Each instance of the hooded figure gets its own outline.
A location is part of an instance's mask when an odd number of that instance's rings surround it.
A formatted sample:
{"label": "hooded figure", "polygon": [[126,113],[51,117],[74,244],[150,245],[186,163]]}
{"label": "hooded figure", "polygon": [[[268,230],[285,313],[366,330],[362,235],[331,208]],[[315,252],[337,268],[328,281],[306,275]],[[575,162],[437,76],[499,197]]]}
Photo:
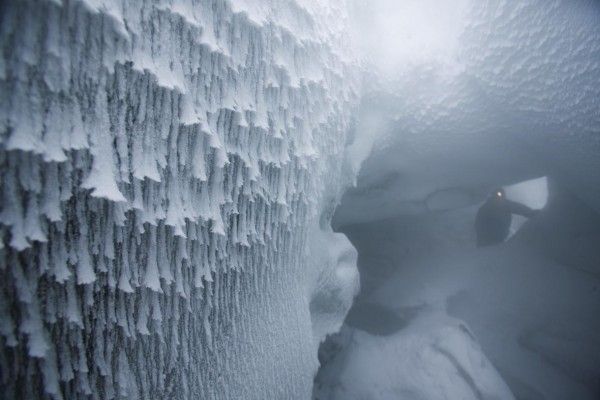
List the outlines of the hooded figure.
{"label": "hooded figure", "polygon": [[479,209],[476,217],[475,226],[478,247],[493,245],[504,242],[508,235],[512,219],[512,214],[520,215],[529,218],[538,212],[524,205],[507,199],[503,189],[500,188],[493,191],[486,201]]}

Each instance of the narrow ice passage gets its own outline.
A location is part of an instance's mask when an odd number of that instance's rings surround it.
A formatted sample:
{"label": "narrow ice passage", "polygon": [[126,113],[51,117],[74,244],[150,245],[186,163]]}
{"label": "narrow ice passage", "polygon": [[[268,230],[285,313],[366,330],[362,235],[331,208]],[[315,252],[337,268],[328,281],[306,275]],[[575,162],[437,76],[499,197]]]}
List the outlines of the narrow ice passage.
{"label": "narrow ice passage", "polygon": [[480,249],[475,247],[473,228],[476,206],[428,215],[406,216],[340,227],[357,247],[363,289],[357,298],[340,333],[329,338],[319,351],[323,366],[315,381],[315,399],[387,399],[391,398],[424,399],[458,398],[463,399],[596,399],[599,393],[600,345],[598,338],[600,303],[599,251],[597,245],[600,234],[600,216],[567,194],[553,192],[547,206],[541,214],[527,223],[506,244]]}
{"label": "narrow ice passage", "polygon": [[[0,397],[11,399],[192,399],[299,400],[312,398],[425,399],[451,398],[584,399],[598,397],[598,214],[600,210],[600,4],[593,0],[0,0]],[[544,212],[524,224],[508,243],[483,250],[473,249],[473,214],[490,189],[547,176],[551,191]]]}
{"label": "narrow ice passage", "polygon": [[[357,130],[371,132],[350,144],[350,155],[359,159],[357,185],[346,192],[333,220],[335,229],[346,234],[357,249],[361,288],[339,334],[330,336],[320,349],[321,368],[315,380],[314,399],[597,399],[600,394],[600,249],[600,119],[600,102],[587,96],[600,90],[600,8],[597,2],[452,2],[378,2],[360,8],[359,21],[367,21],[373,36],[383,37],[386,30],[406,39],[411,46],[393,53],[393,39],[367,42],[369,56],[392,53],[380,67],[388,77],[384,86],[374,88],[362,98]],[[505,244],[476,249],[474,227],[477,210],[492,189],[548,175],[548,204],[532,195],[528,200],[544,210],[528,221],[516,221],[514,233]],[[517,185],[506,190],[509,199],[524,201]],[[403,13],[400,26],[395,13]]]}

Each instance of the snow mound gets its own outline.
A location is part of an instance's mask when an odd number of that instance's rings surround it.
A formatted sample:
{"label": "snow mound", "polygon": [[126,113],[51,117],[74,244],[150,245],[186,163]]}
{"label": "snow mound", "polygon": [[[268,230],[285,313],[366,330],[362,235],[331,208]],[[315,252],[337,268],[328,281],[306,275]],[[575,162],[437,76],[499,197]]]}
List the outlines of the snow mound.
{"label": "snow mound", "polygon": [[325,371],[320,371],[318,379],[327,380],[328,370],[335,370],[335,381],[320,389],[318,380],[314,398],[318,400],[333,399],[357,400],[361,399],[384,400],[396,398],[430,400],[454,399],[475,400],[490,399],[507,400],[514,399],[509,389],[482,351],[469,329],[461,321],[433,313],[419,316],[406,328],[388,336],[380,336],[369,334],[363,331],[346,327],[334,342],[345,345],[343,355],[326,365]]}
{"label": "snow mound", "polygon": [[[425,212],[432,195],[449,191],[460,192],[463,201],[475,204],[482,200],[493,187],[507,185],[542,176],[551,176],[598,211],[600,207],[600,112],[600,2],[589,0],[539,0],[483,2],[474,0],[448,2],[412,1],[398,2],[377,0],[364,5],[359,19],[384,40],[369,40],[376,52],[380,43],[386,44],[387,59],[371,58],[374,67],[386,65],[397,53],[399,65],[384,77],[373,73],[366,86],[356,136],[350,146],[349,163],[358,173],[358,189],[349,191],[342,200],[348,205],[338,219],[341,225]],[[385,37],[388,25],[391,32],[411,29],[410,35]],[[394,28],[394,21],[423,21],[425,14],[427,23],[410,23]],[[385,15],[382,25],[372,24],[369,16]],[[452,53],[427,51],[445,47],[452,48]],[[432,47],[419,41],[433,40]],[[404,12],[403,16],[395,16],[393,12]]]}

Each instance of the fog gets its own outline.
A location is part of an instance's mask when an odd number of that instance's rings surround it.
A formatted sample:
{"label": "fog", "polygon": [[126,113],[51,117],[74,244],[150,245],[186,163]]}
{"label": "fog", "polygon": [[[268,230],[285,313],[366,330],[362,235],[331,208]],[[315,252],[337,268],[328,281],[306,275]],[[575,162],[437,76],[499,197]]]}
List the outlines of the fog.
{"label": "fog", "polygon": [[[531,1],[523,2],[482,2],[382,1],[353,3],[356,32],[368,75],[355,137],[348,154],[358,175],[355,186],[346,192],[332,222],[335,229],[346,234],[358,251],[361,288],[339,334],[330,336],[320,349],[321,369],[315,381],[315,399],[567,399],[596,399],[600,394],[600,316],[600,191],[600,4],[590,1]],[[475,227],[479,210],[496,188],[503,188],[507,199],[540,211],[529,218],[514,214],[504,242],[478,248]]]}

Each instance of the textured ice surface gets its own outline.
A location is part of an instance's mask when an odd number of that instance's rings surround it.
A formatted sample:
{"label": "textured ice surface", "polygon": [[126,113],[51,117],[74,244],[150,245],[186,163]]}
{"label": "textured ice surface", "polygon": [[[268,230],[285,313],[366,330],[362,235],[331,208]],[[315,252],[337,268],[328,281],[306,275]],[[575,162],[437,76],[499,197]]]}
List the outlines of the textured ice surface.
{"label": "textured ice surface", "polygon": [[[309,397],[317,365],[317,347],[324,334],[339,327],[357,286],[352,245],[330,232],[329,219],[344,181],[341,171],[343,149],[357,96],[357,82],[343,38],[346,21],[344,3],[320,1],[86,1],[24,1],[3,3],[0,26],[0,168],[1,179],[0,241],[0,383],[4,397],[19,398],[266,399]],[[332,301],[335,308],[311,307],[314,298]],[[317,230],[322,240],[307,246],[307,234]]]}
{"label": "textured ice surface", "polygon": [[[477,207],[403,217],[350,226],[344,230],[358,249],[362,290],[347,318],[341,334],[327,341],[320,352],[320,359],[326,363],[317,376],[315,390],[318,399],[326,399],[335,394],[341,399],[352,398],[353,393],[366,393],[362,398],[383,398],[394,390],[404,390],[406,398],[424,399],[463,398],[513,398],[509,393],[495,392],[496,397],[483,394],[496,369],[516,399],[597,399],[599,395],[600,345],[597,334],[600,328],[600,216],[582,201],[550,182],[548,203],[541,213],[526,223],[508,242],[497,246],[476,249],[473,228]],[[453,366],[435,351],[436,336],[442,332],[444,337],[453,337],[452,346],[446,348],[458,362]],[[452,384],[445,377],[453,374]],[[510,190],[522,190],[523,184]],[[454,393],[447,398],[442,393]]]}
{"label": "textured ice surface", "polygon": [[[422,8],[409,6],[405,11],[419,21],[426,13],[431,24],[411,26],[410,33],[424,43],[408,53],[400,40],[387,48],[392,57],[398,51],[397,66],[383,79],[371,79],[361,112],[357,137],[351,148],[354,163],[359,164],[373,146],[373,155],[364,162],[358,178],[359,190],[349,192],[345,199],[344,215],[339,215],[339,222],[350,223],[429,211],[428,198],[443,190],[460,190],[473,205],[494,186],[509,184],[545,175],[554,177],[596,209],[600,209],[600,68],[600,4],[596,1],[542,0],[506,1],[491,2],[471,1],[463,2],[439,1],[439,13],[432,12],[430,1],[424,1]],[[453,53],[426,53],[429,48],[436,49],[443,46],[452,47]],[[381,26],[402,33],[406,27],[396,27],[385,18]],[[454,15],[453,6],[464,10],[453,19],[455,25],[449,26],[446,15]],[[427,35],[435,28],[445,32],[447,36]],[[372,5],[389,2],[376,0]],[[369,15],[367,6],[362,13]]]}
{"label": "textured ice surface", "polygon": [[[387,34],[377,44],[400,53],[380,71],[369,66],[383,61],[375,50],[363,68],[370,86],[360,114],[354,111],[360,94],[353,51],[359,37],[348,32],[349,17],[344,0],[193,0],[133,1],[120,0],[26,1],[2,2],[0,17],[0,256],[0,356],[2,391],[12,397],[96,398],[307,398],[317,365],[316,349],[324,334],[337,328],[356,290],[355,253],[347,241],[329,230],[329,219],[342,187],[373,149],[375,155],[363,165],[360,188],[349,195],[345,222],[448,209],[476,202],[490,186],[546,175],[562,182],[594,208],[600,209],[599,175],[600,23],[597,2],[583,0],[469,1],[407,1],[393,9],[402,11],[397,21],[384,9],[384,23],[366,23],[384,29],[397,26],[401,36]],[[374,2],[357,10],[367,16]],[[361,122],[351,131],[351,121],[357,114]],[[544,347],[551,337],[535,342]]]}

